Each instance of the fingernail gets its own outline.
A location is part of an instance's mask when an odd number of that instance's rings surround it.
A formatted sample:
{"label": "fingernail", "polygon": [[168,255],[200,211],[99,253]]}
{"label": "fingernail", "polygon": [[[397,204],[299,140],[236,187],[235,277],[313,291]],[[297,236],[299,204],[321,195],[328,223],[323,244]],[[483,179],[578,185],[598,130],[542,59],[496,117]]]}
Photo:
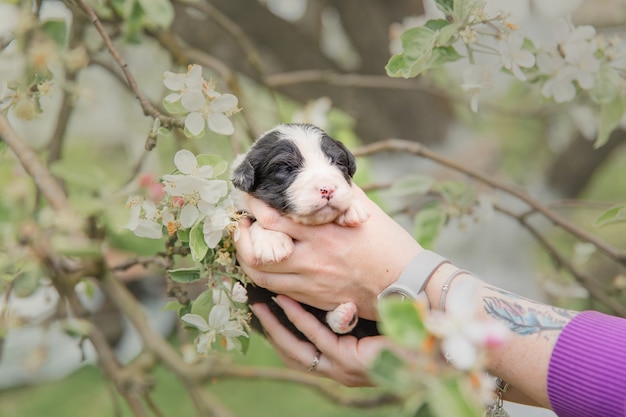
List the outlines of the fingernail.
{"label": "fingernail", "polygon": [[283,308],[280,302],[277,297],[278,296],[274,296],[270,298],[280,307]]}

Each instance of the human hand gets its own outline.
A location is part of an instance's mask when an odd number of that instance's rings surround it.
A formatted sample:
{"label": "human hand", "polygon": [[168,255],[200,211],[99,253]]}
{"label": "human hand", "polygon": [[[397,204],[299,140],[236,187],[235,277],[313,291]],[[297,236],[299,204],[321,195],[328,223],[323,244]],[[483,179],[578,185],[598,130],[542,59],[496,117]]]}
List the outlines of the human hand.
{"label": "human hand", "polygon": [[276,263],[264,263],[255,258],[250,239],[250,223],[247,219],[240,222],[240,236],[236,244],[237,258],[244,272],[259,286],[280,294],[285,294],[298,301],[328,311],[345,302],[352,301],[357,305],[361,317],[373,320],[377,318],[376,307],[376,298],[383,289],[397,280],[405,267],[416,254],[423,250],[411,235],[368,198],[359,187],[353,186],[354,197],[364,204],[370,215],[368,220],[356,227],[343,227],[333,223],[316,226],[306,226],[293,222],[259,200],[250,198],[249,208],[256,220],[264,228],[285,233],[293,238],[295,243],[294,251],[288,258]]}
{"label": "human hand", "polygon": [[[305,310],[294,300],[288,297],[280,295],[276,297],[277,304],[281,307],[289,319],[312,343],[300,340],[294,334],[284,327],[270,311],[266,304],[258,303],[251,306],[254,313],[262,324],[268,339],[287,367],[297,370],[314,372],[319,375],[333,379],[347,386],[372,386],[367,369],[383,348],[392,348],[391,344],[388,339],[383,336],[375,336],[358,339],[353,336],[341,336],[334,333],[311,314]],[[318,365],[312,371],[310,368],[318,350],[320,352]]]}

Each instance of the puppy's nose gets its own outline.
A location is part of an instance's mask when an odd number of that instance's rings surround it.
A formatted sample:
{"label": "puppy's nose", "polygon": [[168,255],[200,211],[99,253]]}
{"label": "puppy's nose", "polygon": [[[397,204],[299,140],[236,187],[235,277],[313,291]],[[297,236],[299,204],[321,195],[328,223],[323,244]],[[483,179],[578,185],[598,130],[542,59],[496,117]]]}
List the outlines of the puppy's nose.
{"label": "puppy's nose", "polygon": [[335,187],[329,186],[322,186],[324,187],[320,187],[320,193],[322,198],[329,200],[331,199],[335,191]]}

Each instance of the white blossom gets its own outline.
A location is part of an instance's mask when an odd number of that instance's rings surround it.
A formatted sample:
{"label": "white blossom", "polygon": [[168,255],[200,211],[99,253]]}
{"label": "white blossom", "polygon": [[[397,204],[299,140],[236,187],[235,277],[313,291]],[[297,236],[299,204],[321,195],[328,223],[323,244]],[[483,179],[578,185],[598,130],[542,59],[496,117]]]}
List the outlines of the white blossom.
{"label": "white blossom", "polygon": [[524,49],[523,48],[524,37],[521,32],[512,32],[505,40],[499,44],[499,51],[502,64],[505,68],[511,71],[516,78],[522,81],[526,81],[526,76],[522,71],[520,67],[527,68],[532,68],[535,64],[535,57],[532,52]]}
{"label": "white blossom", "polygon": [[463,79],[463,83],[461,85],[462,89],[470,94],[470,106],[473,112],[478,112],[478,97],[481,92],[492,88],[494,83],[493,78],[493,69],[489,67],[477,65],[471,65],[464,70],[462,75]]}
{"label": "white blossom", "polygon": [[176,102],[180,100],[182,105],[186,110],[193,111],[199,110],[205,104],[205,98],[202,92],[203,79],[202,74],[202,67],[198,65],[189,65],[187,74],[181,74],[165,71],[163,78],[164,84],[167,88],[176,92],[165,97],[166,101],[172,103]]}
{"label": "white blossom", "polygon": [[211,346],[217,339],[218,336],[222,336],[226,342],[226,350],[238,349],[241,345],[237,338],[240,337],[248,337],[240,321],[232,318],[229,305],[219,304],[215,304],[211,309],[207,321],[200,315],[189,313],[181,317],[182,321],[198,329],[201,333],[198,338],[196,348],[199,353],[207,353]]}
{"label": "white blossom", "polygon": [[215,248],[222,238],[227,227],[235,222],[231,217],[231,208],[230,203],[227,201],[220,205],[211,207],[204,204],[202,209],[205,214],[203,228],[204,238],[207,245],[210,248]]}
{"label": "white blossom", "polygon": [[124,227],[132,231],[136,236],[154,239],[158,239],[163,236],[162,229],[162,224],[158,221],[161,217],[160,213],[157,209],[153,201],[144,199],[140,197],[130,197],[126,205],[130,208],[130,217],[127,223]]}

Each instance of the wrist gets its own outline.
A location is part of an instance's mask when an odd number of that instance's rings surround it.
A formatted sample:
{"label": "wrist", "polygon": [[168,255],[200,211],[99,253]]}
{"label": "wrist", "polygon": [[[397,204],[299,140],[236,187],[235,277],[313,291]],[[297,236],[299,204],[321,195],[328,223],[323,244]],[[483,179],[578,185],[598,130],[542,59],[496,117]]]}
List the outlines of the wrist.
{"label": "wrist", "polygon": [[439,310],[441,306],[441,298],[444,286],[448,278],[457,271],[459,270],[459,268],[449,263],[440,266],[434,271],[430,279],[426,284],[424,291],[429,302],[431,310]]}
{"label": "wrist", "polygon": [[392,297],[401,299],[414,300],[423,297],[424,301],[431,302],[432,297],[428,297],[425,291],[431,279],[442,274],[446,265],[450,265],[449,260],[431,251],[425,250],[421,250],[409,261],[395,281],[383,289],[377,297],[378,301],[383,299]]}

